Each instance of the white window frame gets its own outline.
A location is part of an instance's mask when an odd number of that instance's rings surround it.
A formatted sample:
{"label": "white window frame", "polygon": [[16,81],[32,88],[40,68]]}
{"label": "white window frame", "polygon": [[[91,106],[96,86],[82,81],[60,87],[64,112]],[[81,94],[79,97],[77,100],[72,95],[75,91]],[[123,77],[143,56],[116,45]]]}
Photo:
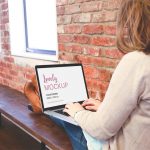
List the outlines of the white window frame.
{"label": "white window frame", "polygon": [[[8,0],[9,12],[9,18],[10,36],[10,41],[11,51],[12,55],[17,56],[32,58],[37,59],[49,60],[54,61],[58,61],[58,42],[57,40],[56,47],[56,55],[41,54],[28,52],[27,49],[29,50],[26,44],[26,36],[25,27],[26,29],[24,18],[24,13],[23,0]],[[57,37],[57,21],[56,24],[54,31],[55,37]],[[55,14],[53,14],[57,16],[54,17],[57,17],[58,16]],[[49,0],[50,2],[53,0]],[[51,42],[53,42],[52,40]]]}

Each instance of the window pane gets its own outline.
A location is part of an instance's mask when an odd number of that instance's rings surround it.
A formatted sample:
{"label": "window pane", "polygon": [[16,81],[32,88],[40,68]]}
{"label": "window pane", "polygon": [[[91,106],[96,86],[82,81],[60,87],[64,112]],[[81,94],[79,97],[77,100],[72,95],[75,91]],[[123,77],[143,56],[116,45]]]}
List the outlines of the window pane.
{"label": "window pane", "polygon": [[42,50],[44,50],[43,53],[48,54],[46,53],[49,53],[45,51],[49,50],[56,51],[58,46],[57,43],[57,32],[56,13],[56,0],[26,0],[26,26],[27,45],[28,51],[29,51],[42,53]]}

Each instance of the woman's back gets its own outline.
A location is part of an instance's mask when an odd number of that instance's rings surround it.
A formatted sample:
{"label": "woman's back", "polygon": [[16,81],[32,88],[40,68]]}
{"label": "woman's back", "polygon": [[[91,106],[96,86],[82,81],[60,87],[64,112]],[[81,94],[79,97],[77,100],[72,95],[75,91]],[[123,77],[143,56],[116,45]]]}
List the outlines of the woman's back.
{"label": "woman's back", "polygon": [[[132,52],[126,55],[124,59],[125,59],[127,67],[133,66],[133,73],[131,72],[132,74],[129,73],[126,77],[127,78],[133,78],[133,84],[129,82],[129,86],[126,94],[130,93],[131,88],[133,88],[133,92],[135,92],[139,94],[137,95],[132,94],[137,97],[137,101],[134,96],[133,99],[129,99],[129,100],[131,104],[127,107],[129,108],[121,108],[124,109],[129,110],[130,108],[129,107],[135,106],[135,107],[122,127],[115,137],[110,140],[110,145],[114,146],[110,149],[123,150],[150,150],[150,137],[149,139],[150,133],[150,66],[150,55],[146,55],[142,52],[139,52],[135,51],[137,52]],[[126,68],[123,68],[127,71],[132,69]],[[118,113],[120,112],[116,112],[116,118]],[[125,104],[124,107],[126,107]],[[128,79],[127,80],[128,83]]]}
{"label": "woman's back", "polygon": [[148,138],[150,134],[150,84],[149,86],[150,80],[150,55],[147,55],[142,52],[137,51],[131,52],[125,55],[120,62],[115,71],[110,82],[109,86],[102,104],[100,106],[98,111],[94,113],[91,113],[86,110],[78,113],[75,117],[75,119],[84,130],[88,131],[88,133],[99,140],[109,140],[103,145],[103,150],[109,150],[107,149],[116,150],[150,150],[150,139]]}

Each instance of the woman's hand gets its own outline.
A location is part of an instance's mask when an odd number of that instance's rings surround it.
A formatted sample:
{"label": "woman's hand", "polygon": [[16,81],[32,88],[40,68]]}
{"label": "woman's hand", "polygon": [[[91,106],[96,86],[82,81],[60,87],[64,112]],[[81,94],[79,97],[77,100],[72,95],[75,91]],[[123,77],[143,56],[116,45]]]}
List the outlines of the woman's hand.
{"label": "woman's hand", "polygon": [[70,116],[74,118],[74,117],[76,113],[77,112],[83,110],[84,110],[84,109],[81,104],[77,103],[69,103],[71,104],[67,104],[65,107],[64,112],[68,113]]}
{"label": "woman's hand", "polygon": [[97,111],[101,103],[101,101],[100,100],[96,100],[91,98],[86,100],[85,100],[82,105],[85,109],[93,111]]}

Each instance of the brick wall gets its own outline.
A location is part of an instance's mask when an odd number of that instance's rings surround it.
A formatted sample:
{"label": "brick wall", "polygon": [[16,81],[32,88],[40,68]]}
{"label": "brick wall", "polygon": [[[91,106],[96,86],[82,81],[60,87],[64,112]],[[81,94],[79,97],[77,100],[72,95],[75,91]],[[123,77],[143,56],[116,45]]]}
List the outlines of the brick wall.
{"label": "brick wall", "polygon": [[[96,94],[103,97],[106,91],[112,74],[114,70],[122,55],[116,48],[116,24],[117,10],[119,6],[119,0],[57,0],[57,16],[58,29],[59,51],[59,60],[63,61],[76,62],[80,62],[84,65],[84,69],[89,92],[90,96],[95,97]],[[9,10],[8,7],[7,0],[0,0],[0,29],[2,45],[2,51],[0,55],[0,84],[6,85],[16,89],[23,92],[23,87],[26,81],[30,80],[31,76],[34,72],[33,66],[28,65],[30,64],[25,64],[26,60],[25,58],[19,58],[24,61],[24,65],[21,63],[16,63],[15,57],[11,56],[11,53],[9,37],[9,21],[8,14]],[[38,60],[36,63],[38,64]]]}

